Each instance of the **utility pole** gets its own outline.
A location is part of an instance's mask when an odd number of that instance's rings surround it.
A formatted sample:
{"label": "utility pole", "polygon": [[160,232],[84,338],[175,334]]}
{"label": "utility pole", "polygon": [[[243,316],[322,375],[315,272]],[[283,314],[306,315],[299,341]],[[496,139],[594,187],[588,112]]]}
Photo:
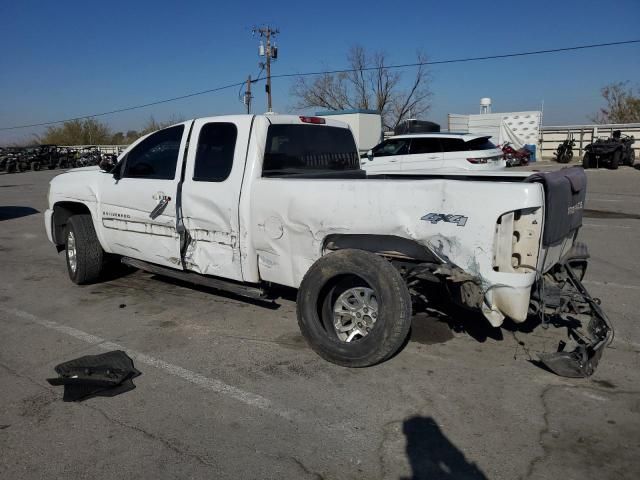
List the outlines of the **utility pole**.
{"label": "utility pole", "polygon": [[261,39],[259,49],[259,55],[265,57],[265,62],[260,62],[260,67],[266,69],[266,81],[265,90],[267,94],[267,100],[268,112],[272,112],[271,76],[271,61],[277,59],[278,55],[278,50],[272,38],[279,34],[279,29],[274,29],[268,26],[253,29],[254,34],[259,34],[261,38],[265,38],[266,46]]}
{"label": "utility pole", "polygon": [[253,96],[252,98],[251,91],[251,75],[249,75],[247,80],[246,89],[244,95],[244,102],[246,106],[247,110],[247,114],[251,114],[251,103]]}

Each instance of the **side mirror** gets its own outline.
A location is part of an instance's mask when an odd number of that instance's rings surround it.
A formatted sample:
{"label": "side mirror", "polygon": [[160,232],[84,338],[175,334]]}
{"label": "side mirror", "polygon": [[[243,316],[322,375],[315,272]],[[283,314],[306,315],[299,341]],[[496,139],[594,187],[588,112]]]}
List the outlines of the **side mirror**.
{"label": "side mirror", "polygon": [[113,176],[113,177],[116,181],[121,179],[123,162],[119,162],[119,163],[115,165],[115,166],[111,172]]}
{"label": "side mirror", "polygon": [[368,150],[370,151],[367,151],[366,156],[370,161],[374,158],[372,150]]}

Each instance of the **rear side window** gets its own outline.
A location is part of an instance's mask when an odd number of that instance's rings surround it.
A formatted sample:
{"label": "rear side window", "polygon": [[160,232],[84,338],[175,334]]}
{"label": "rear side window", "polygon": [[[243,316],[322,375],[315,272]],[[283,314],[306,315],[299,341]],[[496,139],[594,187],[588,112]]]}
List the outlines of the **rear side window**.
{"label": "rear side window", "polygon": [[467,151],[467,147],[465,143],[462,139],[452,138],[442,138],[440,139],[442,146],[443,152],[452,152]]}
{"label": "rear side window", "polygon": [[491,137],[482,137],[466,142],[467,150],[471,151],[482,150],[489,150],[499,148],[488,139]]}
{"label": "rear side window", "polygon": [[411,146],[410,153],[413,154],[436,153],[441,153],[441,147],[440,142],[438,138],[414,138],[411,142]]}
{"label": "rear side window", "polygon": [[134,178],[161,179],[174,179],[179,152],[179,149],[184,129],[183,125],[177,126],[165,129],[152,134],[131,150],[127,155],[125,169],[123,177]]}
{"label": "rear side window", "polygon": [[199,134],[194,170],[193,181],[223,182],[228,177],[232,168],[237,135],[237,128],[235,124],[231,123],[208,123],[203,126]]}
{"label": "rear side window", "polygon": [[356,170],[360,169],[358,153],[352,133],[349,129],[337,127],[310,125],[280,124],[271,124],[268,129],[264,159],[263,176],[273,176],[290,173],[306,173],[310,172]]}
{"label": "rear side window", "polygon": [[389,139],[377,146],[372,149],[373,156],[376,157],[392,156],[397,155],[403,155],[408,154],[409,150],[409,139]]}

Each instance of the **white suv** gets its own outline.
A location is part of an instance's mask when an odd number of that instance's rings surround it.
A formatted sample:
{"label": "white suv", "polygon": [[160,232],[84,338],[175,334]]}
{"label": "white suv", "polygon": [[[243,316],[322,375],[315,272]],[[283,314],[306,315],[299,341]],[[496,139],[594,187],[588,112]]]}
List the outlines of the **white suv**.
{"label": "white suv", "polygon": [[489,136],[461,133],[443,132],[445,133],[427,133],[400,135],[391,137],[367,152],[361,159],[361,167],[369,173],[376,174],[416,174],[429,173],[435,170],[444,171],[475,170],[503,170],[506,166],[502,150],[489,141]]}

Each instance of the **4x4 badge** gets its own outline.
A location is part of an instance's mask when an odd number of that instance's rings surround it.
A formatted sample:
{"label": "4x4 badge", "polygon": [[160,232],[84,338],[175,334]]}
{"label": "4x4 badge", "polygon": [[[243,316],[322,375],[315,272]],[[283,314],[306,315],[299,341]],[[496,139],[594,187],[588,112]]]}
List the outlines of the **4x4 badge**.
{"label": "4x4 badge", "polygon": [[456,224],[457,226],[464,227],[469,217],[453,214],[429,213],[422,217],[421,216],[421,220],[427,221],[433,224],[436,224],[441,221],[452,223]]}

